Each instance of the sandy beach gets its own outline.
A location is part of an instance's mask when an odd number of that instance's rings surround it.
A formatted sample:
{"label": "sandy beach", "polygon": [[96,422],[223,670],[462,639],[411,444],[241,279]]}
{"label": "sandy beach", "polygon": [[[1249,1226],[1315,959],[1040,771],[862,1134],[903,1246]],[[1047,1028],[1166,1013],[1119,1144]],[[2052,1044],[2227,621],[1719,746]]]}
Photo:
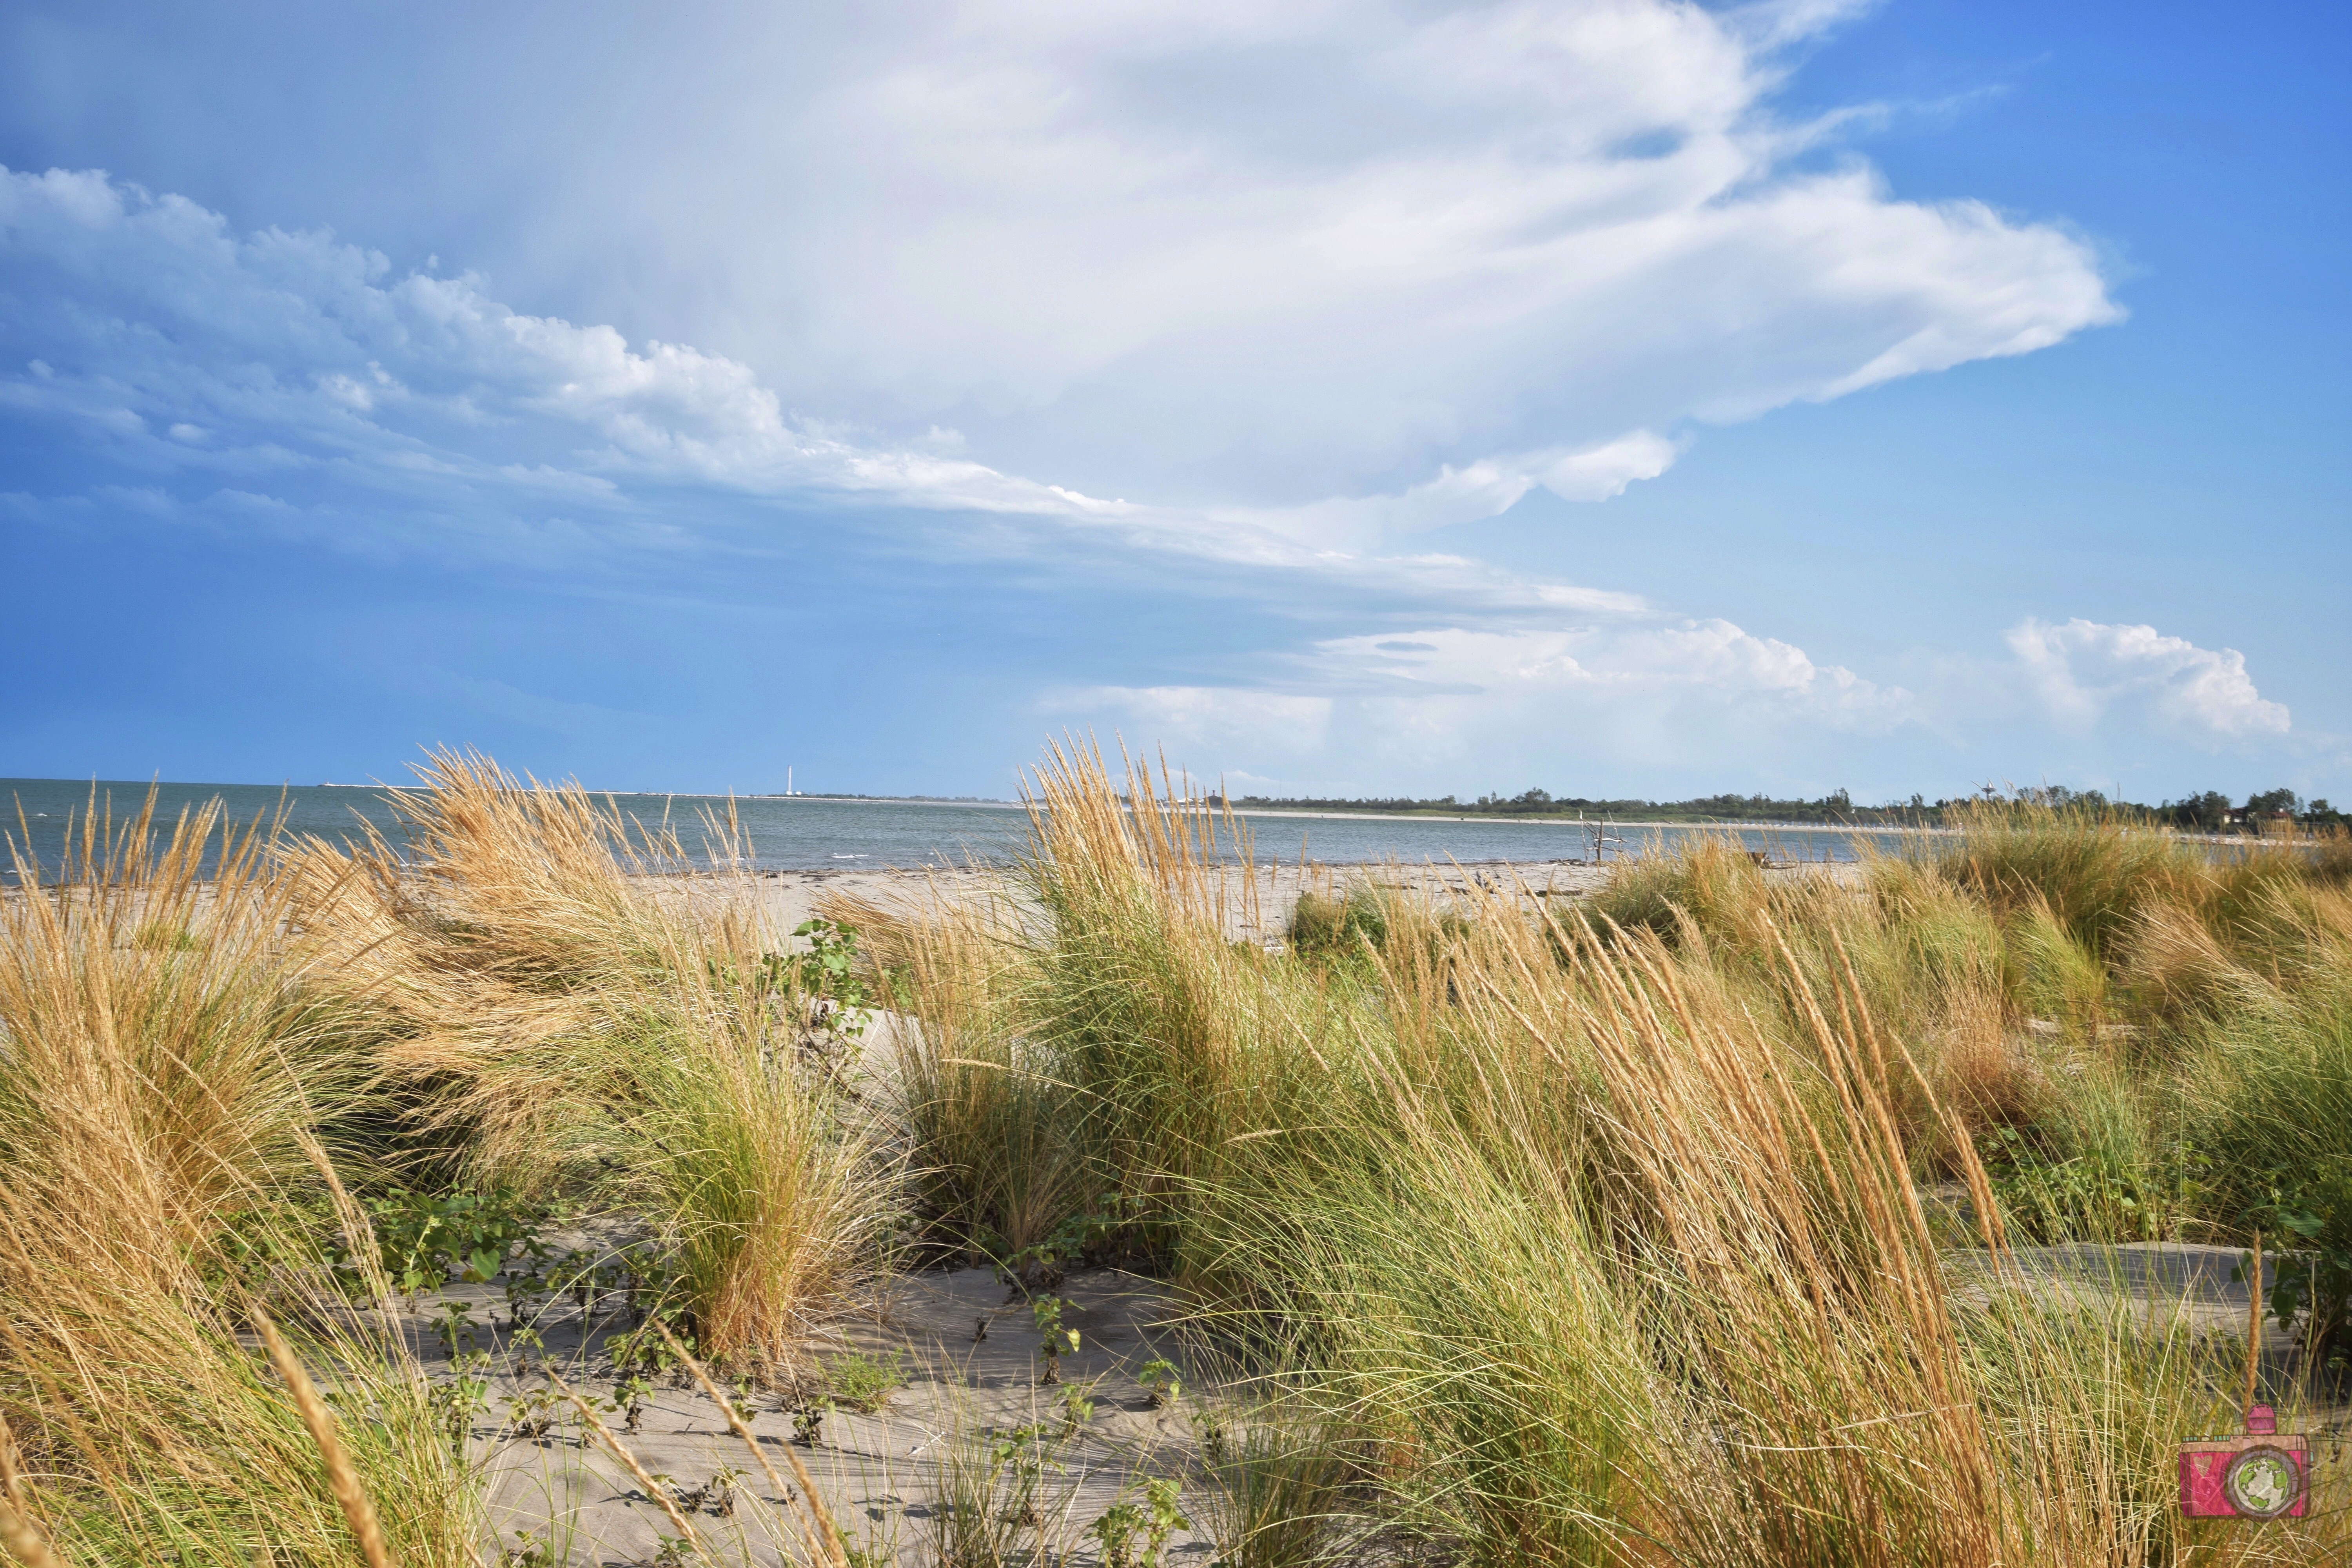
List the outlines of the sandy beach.
{"label": "sandy beach", "polygon": [[[1303,890],[1330,896],[1361,885],[1391,889],[1447,901],[1508,896],[1528,907],[1581,899],[1605,885],[1622,860],[1599,864],[1558,860],[1481,865],[1264,865],[1246,877],[1237,868],[1224,875],[1228,932],[1238,940],[1280,940],[1288,931],[1291,914]],[[759,872],[754,879],[764,914],[779,936],[838,905],[871,905],[913,914],[938,902],[956,903],[1018,890],[1011,873],[991,870],[859,869]],[[1769,866],[1766,874],[1774,879],[1826,877],[1845,883],[1858,879],[1861,868],[1851,862],[1805,862]]]}

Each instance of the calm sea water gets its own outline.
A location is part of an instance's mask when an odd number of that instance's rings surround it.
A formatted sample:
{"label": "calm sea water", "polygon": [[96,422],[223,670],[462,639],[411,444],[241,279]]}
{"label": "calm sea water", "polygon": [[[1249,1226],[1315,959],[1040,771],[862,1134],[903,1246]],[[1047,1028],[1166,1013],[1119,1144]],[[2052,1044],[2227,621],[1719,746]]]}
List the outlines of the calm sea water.
{"label": "calm sea water", "polygon": [[[1021,851],[1028,832],[1028,816],[1017,806],[916,802],[840,801],[803,797],[739,798],[734,806],[761,869],[836,869],[1004,861]],[[1577,824],[1310,816],[1251,813],[1244,818],[1259,861],[1307,859],[1323,864],[1586,860],[1595,855],[1594,832]],[[239,822],[278,817],[286,832],[341,841],[358,837],[363,819],[399,843],[400,825],[384,793],[373,788],[163,784],[155,786],[158,819],[168,824],[185,809],[217,796]],[[68,826],[89,807],[93,787],[89,782],[0,779],[0,809],[8,835],[54,864]],[[625,814],[650,825],[668,821],[691,855],[706,855],[701,818],[728,808],[722,796],[622,795],[604,797]],[[1736,835],[1742,846],[1784,859],[1852,859],[1863,837],[1892,845],[1894,836],[1748,828]],[[1698,829],[1612,826],[1600,851],[1610,859],[1679,843]],[[150,785],[101,780],[95,787],[100,808],[121,816],[140,808]]]}

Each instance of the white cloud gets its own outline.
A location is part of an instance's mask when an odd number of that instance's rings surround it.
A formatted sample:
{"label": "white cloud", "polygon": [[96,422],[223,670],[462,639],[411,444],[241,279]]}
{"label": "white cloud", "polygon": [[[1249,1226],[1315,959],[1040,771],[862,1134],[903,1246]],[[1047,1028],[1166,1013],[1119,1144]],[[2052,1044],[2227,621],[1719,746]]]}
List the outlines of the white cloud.
{"label": "white cloud", "polygon": [[1042,706],[1062,721],[1169,745],[1171,759],[1204,777],[1223,774],[1238,790],[1280,779],[1318,788],[1364,769],[1379,779],[1458,780],[1465,766],[1517,778],[1517,769],[1556,767],[1561,753],[1607,755],[1614,765],[1718,766],[1727,754],[1746,767],[1810,764],[1803,753],[1827,737],[1884,735],[1913,719],[1913,695],[1813,661],[1799,649],[1719,620],[1668,622],[1654,616],[1642,622],[1600,621],[1550,629],[1501,631],[1454,626],[1322,640],[1298,658],[1276,660],[1253,681],[1219,686],[1097,687],[1055,691]]}
{"label": "white cloud", "polygon": [[[1192,509],[1104,499],[1001,471],[957,454],[954,432],[927,428],[910,446],[861,444],[841,428],[786,414],[778,395],[741,363],[669,343],[631,346],[615,329],[520,314],[490,296],[478,277],[395,276],[380,257],[320,233],[234,235],[223,216],[92,173],[0,173],[0,267],[16,287],[0,292],[0,331],[40,354],[0,379],[0,406],[62,426],[128,469],[189,487],[229,479],[365,492],[376,538],[355,533],[345,515],[320,531],[340,547],[376,552],[404,525],[501,551],[593,544],[597,535],[687,547],[716,502],[859,498],[960,514],[1031,519],[1157,552],[1257,572],[1308,574],[1339,592],[1373,586],[1437,595],[1465,612],[1638,614],[1646,607],[1622,593],[1524,581],[1461,557],[1370,558],[1390,531],[1383,523],[1317,530],[1241,510],[1213,516]],[[1665,461],[1663,444],[1640,434],[1584,454],[1543,453],[1433,485],[1416,527],[1489,514],[1541,480],[1589,485]]]}
{"label": "white cloud", "polygon": [[2072,726],[2086,729],[2116,719],[2203,743],[2284,735],[2291,727],[2287,707],[2261,697],[2237,649],[2208,649],[2146,626],[2103,624],[2077,617],[2057,626],[2030,618],[2005,633],[2005,640],[2035,695],[2053,716]]}
{"label": "white cloud", "polygon": [[1675,445],[1652,431],[1637,431],[1594,447],[1555,457],[1537,474],[1543,486],[1565,500],[1597,501],[1614,498],[1633,481],[1656,478],[1671,465],[1676,454]]}
{"label": "white cloud", "polygon": [[1231,687],[1097,688],[1056,694],[1048,710],[1068,721],[1169,742],[1172,757],[1204,777],[1222,773],[1238,788],[1276,778],[1317,788],[1349,775],[1461,783],[1465,769],[1496,785],[1579,755],[1608,758],[1612,767],[1719,768],[1732,756],[1742,769],[1817,769],[1822,743],[1885,736],[1915,719],[1913,694],[1811,659],[1802,650],[1720,620],[1672,622],[1654,616],[1639,622],[1599,621],[1545,629],[1496,630],[1454,625],[1321,640],[1303,656],[1262,671],[1256,685]]}
{"label": "white cloud", "polygon": [[[1773,111],[1788,49],[1856,7],[1812,2],[1717,11],[1668,0],[1529,0],[1439,9],[1385,0],[1309,0],[1288,6],[1139,4],[1075,8],[940,1],[897,7],[887,37],[793,15],[762,25],[681,26],[631,69],[699,90],[648,93],[663,114],[555,175],[541,195],[568,279],[606,257],[614,314],[665,277],[673,331],[729,345],[786,399],[908,431],[948,418],[995,465],[1199,505],[1274,507],[1417,489],[1527,453],[1578,453],[1692,419],[1723,419],[2048,343],[2119,315],[2080,239],[1974,204],[1902,201],[1863,166],[1823,163],[1843,117],[1791,124]],[[803,91],[761,88],[782,66]]]}
{"label": "white cloud", "polygon": [[[767,496],[814,490],[969,511],[1046,516],[1224,561],[1362,572],[1330,559],[1503,510],[1539,484],[1570,500],[1604,500],[1670,466],[1677,446],[1658,426],[1693,414],[1722,417],[1984,354],[2019,352],[2112,313],[2080,247],[2052,230],[2011,226],[1981,210],[1890,204],[1861,174],[1781,179],[1754,117],[1768,78],[1737,37],[1702,14],[1626,1],[1562,11],[1525,5],[1423,24],[1387,18],[1368,53],[1331,15],[1279,25],[1186,14],[1129,27],[979,18],[976,47],[931,59],[919,33],[882,75],[839,84],[845,114],[875,116],[874,144],[965,166],[970,149],[929,141],[943,115],[1013,159],[1085,164],[1060,200],[1108,180],[1117,247],[1159,233],[1175,251],[1103,261],[1051,222],[1024,226],[1026,195],[982,183],[950,210],[884,199],[885,180],[835,239],[879,223],[885,255],[917,213],[980,226],[950,248],[1013,295],[960,280],[914,299],[865,293],[891,266],[803,279],[798,321],[857,316],[869,350],[917,325],[924,355],[884,353],[895,386],[946,385],[1012,448],[1024,445],[981,405],[1051,410],[1067,391],[1093,419],[1133,395],[1168,402],[1105,446],[1083,432],[1044,451],[1045,481],[975,460],[971,431],[926,419],[898,444],[785,412],[811,345],[772,384],[741,360],[510,309],[473,275],[396,274],[382,256],[317,232],[236,234],[222,215],[89,172],[0,173],[0,324],[34,356],[0,384],[5,405],[74,425],[136,467],[231,475],[340,463],[362,482],[414,487],[428,473],[530,504],[565,480],[686,482]],[[1298,126],[1254,103],[1231,124],[1177,116],[1216,157],[1213,190],[1160,178],[1175,121],[1138,121],[1104,73],[1215,67],[1227,47],[1327,54],[1370,114],[1418,124],[1412,157],[1350,119],[1339,144],[1309,155]],[[1318,500],[1174,505],[1089,496],[1055,469],[1102,468],[1100,452],[1181,453],[1229,416],[1347,487]],[[1238,332],[1210,383],[1128,362]],[[1090,313],[1139,336],[1102,357],[1054,340]],[[1696,184],[1676,173],[1699,142],[1748,154]],[[1039,100],[971,93],[992,68],[1057,91]],[[1018,376],[988,343],[1016,321],[1025,346]],[[1665,125],[1675,151],[1635,158],[1619,145]],[[1402,468],[1425,476],[1365,495],[1353,479]],[[1166,298],[1126,298],[1143,274],[1163,280]],[[1332,417],[1336,446],[1296,423]],[[859,396],[848,360],[831,390]],[[1296,265],[1273,287],[1253,269]],[[1019,294],[1050,279],[1055,300]]]}
{"label": "white cloud", "polygon": [[[223,216],[93,174],[0,174],[0,328],[21,371],[0,371],[0,411],[72,433],[116,485],[10,502],[12,514],[105,510],[370,546],[395,515],[438,540],[568,560],[611,541],[679,551],[815,496],[836,528],[855,498],[929,509],[962,549],[1050,555],[1038,542],[1083,537],[1160,568],[1174,563],[1196,594],[1250,591],[1294,619],[1303,654],[1232,649],[1224,683],[1108,685],[1054,696],[1051,710],[1246,758],[1507,756],[1525,736],[1572,734],[1642,757],[1788,754],[1824,733],[1882,733],[1917,716],[1912,696],[1720,619],[1683,619],[1633,594],[1523,578],[1454,554],[1383,554],[1419,532],[1498,513],[1535,489],[1599,501],[1671,466],[1687,417],[1728,417],[1988,354],[2022,352],[2113,312],[2079,244],[1976,209],[1893,203],[1864,173],[1786,174],[1790,136],[1759,119],[1769,76],[1749,22],[1632,1],[1566,10],[1525,5],[1374,29],[1387,43],[1339,50],[1367,116],[1420,115],[1412,159],[1345,117],[1328,147],[1254,100],[1234,123],[1145,118],[1105,84],[1186,57],[1216,79],[1234,48],[1328,50],[1346,7],[1234,18],[1045,17],[1032,86],[1069,91],[963,103],[964,64],[934,60],[953,106],[907,97],[910,123],[997,113],[1015,176],[1052,149],[1078,166],[1044,238],[987,231],[982,208],[1016,227],[1027,209],[987,174],[939,220],[971,247],[956,331],[910,272],[911,310],[804,275],[808,363],[763,375],[744,360],[511,310],[476,275],[398,274],[381,256],[320,233],[235,233]],[[2075,622],[2010,634],[2042,701],[2080,720],[2126,712],[2203,737],[2284,733],[2286,710],[2257,696],[2240,659],[2138,628]],[[1123,462],[1139,397],[1166,416],[1133,427],[1171,452],[1225,450],[1205,471],[1240,500],[1105,499],[1062,481],[1085,441],[1034,441],[1044,479],[974,459],[1081,416],[1121,426],[1105,461]],[[858,390],[895,353],[910,410],[904,440],[793,411],[807,389]],[[1228,463],[1227,424],[1269,450],[1305,451],[1317,500]],[[873,314],[875,362],[816,352],[835,312]],[[1102,278],[1032,249],[1101,223]],[[869,257],[889,258],[909,216],[876,195]],[[995,337],[1025,320],[1037,353],[1016,370]],[[1138,253],[1119,215],[1167,242],[1167,257]],[[1133,191],[1096,191],[1117,159],[1133,159]],[[853,72],[839,89],[853,108],[881,88]],[[1062,316],[1024,269],[1070,290]],[[1181,121],[1203,139],[1181,157],[1171,127]],[[962,169],[969,146],[925,153]]]}
{"label": "white cloud", "polygon": [[857,446],[785,416],[776,395],[742,363],[659,342],[634,350],[614,329],[521,314],[488,296],[478,278],[393,277],[381,258],[319,233],[234,235],[224,217],[173,195],[158,197],[95,172],[0,173],[0,262],[17,287],[0,300],[0,317],[13,339],[43,350],[21,374],[0,377],[7,405],[117,440],[119,456],[164,471],[347,463],[522,486],[612,491],[606,474],[687,480],[769,493],[816,487],[944,505],[1085,513],[1087,498],[926,452]]}
{"label": "white cloud", "polygon": [[1748,632],[1726,620],[1714,619],[1671,624],[1592,625],[1558,629],[1503,631],[1453,626],[1420,629],[1400,636],[1336,637],[1317,645],[1314,660],[1328,680],[1393,704],[1439,699],[1536,723],[1580,710],[1622,707],[1657,716],[1691,704],[1738,707],[1845,728],[1882,728],[1911,717],[1912,698],[1904,689],[1880,687],[1841,667],[1819,665],[1795,646]]}
{"label": "white cloud", "polygon": [[[0,196],[0,246],[79,303],[26,338],[90,426],[146,447],[159,414],[220,437],[268,418],[331,450],[363,420],[450,459],[668,474],[758,489],[794,485],[1143,528],[1163,520],[1106,495],[1178,508],[1197,548],[1203,517],[1314,549],[1358,549],[1502,510],[1535,485],[1594,500],[1664,471],[1689,426],[2048,343],[2118,315],[2086,246],[2063,231],[1970,204],[1905,202],[1858,164],[1827,161],[1842,116],[1791,124],[1772,99],[1798,45],[1857,8],[1841,0],[1787,0],[1721,10],[1668,0],[1525,0],[1438,9],[1391,0],[1044,6],[1028,0],[908,0],[887,16],[754,7],[690,12],[484,93],[468,74],[516,43],[494,8],[458,21],[416,91],[443,106],[414,163],[473,171],[433,188],[496,204],[497,217],[466,238],[472,261],[499,268],[506,305],[475,275],[401,274],[382,255],[311,233],[237,234],[220,214],[84,174],[10,175]],[[527,312],[554,297],[635,333]],[[72,352],[116,324],[104,366]],[[439,231],[407,235],[414,252],[451,247]]]}
{"label": "white cloud", "polygon": [[1665,471],[1676,456],[1675,443],[1644,429],[1580,451],[1549,450],[1481,460],[1460,469],[1445,465],[1433,479],[1394,495],[1336,498],[1280,509],[1213,508],[1210,514],[1221,520],[1266,529],[1288,538],[1331,549],[1376,549],[1408,534],[1499,515],[1539,485],[1568,500],[1598,501],[1613,498],[1636,480],[1654,478]]}

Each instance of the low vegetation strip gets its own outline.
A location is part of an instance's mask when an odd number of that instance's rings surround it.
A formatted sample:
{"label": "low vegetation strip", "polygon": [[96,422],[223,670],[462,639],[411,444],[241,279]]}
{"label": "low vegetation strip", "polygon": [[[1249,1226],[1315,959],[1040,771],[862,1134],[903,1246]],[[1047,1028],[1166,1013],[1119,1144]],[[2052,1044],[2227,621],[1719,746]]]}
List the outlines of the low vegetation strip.
{"label": "low vegetation strip", "polygon": [[[1286,942],[1234,939],[1231,911],[1258,896],[1218,816],[1164,777],[1057,750],[1035,775],[1028,857],[992,893],[889,910],[840,899],[792,934],[763,928],[748,879],[667,877],[676,843],[582,795],[445,755],[406,799],[408,847],[290,844],[262,825],[93,820],[0,911],[0,1542],[19,1561],[207,1564],[673,1563],[1139,1563],[1202,1546],[1222,1563],[2073,1564],[2341,1562],[2352,1546],[2338,1422],[2352,1342],[2352,855],[2342,839],[2221,855],[2074,805],[1980,800],[1843,879],[1777,877],[1727,841],[1621,865],[1590,897],[1532,900],[1472,881],[1444,899],[1369,879],[1300,900]],[[1023,1336],[1031,1415],[957,1415],[884,1488],[824,1499],[821,1453],[942,1366],[840,1345],[846,1315],[887,1311],[896,1277],[987,1265],[1010,1298],[971,1338]],[[2308,1516],[2263,1527],[2179,1516],[2177,1446],[2238,1426],[2245,1335],[2127,1275],[2116,1243],[2252,1241],[2274,1258],[2253,1289],[2261,1393],[2320,1442]],[[1087,1436],[1108,1419],[1082,1274],[1147,1277],[1178,1320],[1119,1417],[1185,1440],[1118,1451]],[[647,1409],[684,1399],[754,1464],[688,1487],[640,1452]],[[564,1468],[539,1515],[494,1518],[483,1465],[519,1446]],[[618,1557],[596,1524],[615,1508],[647,1521]]]}
{"label": "low vegetation strip", "polygon": [[1727,793],[1677,801],[1556,795],[1538,786],[1512,797],[1490,793],[1470,800],[1444,797],[1286,797],[1250,795],[1232,798],[1229,805],[1239,810],[1537,819],[1594,819],[1629,825],[1668,824],[1839,826],[1866,828],[1941,829],[1979,814],[1987,803],[2063,811],[2079,817],[2200,833],[2325,832],[2347,826],[2347,817],[2324,799],[2305,800],[2289,788],[2255,793],[2240,805],[2216,791],[2197,792],[2151,806],[2110,799],[2101,791],[2038,785],[2004,792],[1989,786],[1974,795],[1929,801],[1919,795],[1874,805],[1856,803],[1843,788],[1812,800]]}

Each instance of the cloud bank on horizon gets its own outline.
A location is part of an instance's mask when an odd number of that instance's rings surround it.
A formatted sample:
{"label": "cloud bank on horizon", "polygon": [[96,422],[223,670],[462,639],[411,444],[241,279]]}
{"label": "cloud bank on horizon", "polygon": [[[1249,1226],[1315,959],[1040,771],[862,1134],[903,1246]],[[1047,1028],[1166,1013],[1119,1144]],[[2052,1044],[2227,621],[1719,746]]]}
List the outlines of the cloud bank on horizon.
{"label": "cloud bank on horizon", "polygon": [[[727,346],[630,339],[617,324],[564,320],[464,266],[407,265],[321,227],[257,227],[117,169],[0,169],[0,418],[62,457],[0,486],[6,526],[123,541],[140,527],[383,563],[456,562],[539,584],[629,582],[656,560],[686,584],[778,561],[920,558],[1048,580],[1047,599],[1139,583],[1198,616],[1197,647],[1159,647],[1089,680],[1007,670],[1006,715],[1179,743],[1198,770],[1308,788],[1435,780],[1471,759],[1557,765],[1536,737],[1573,731],[1579,757],[1696,776],[1734,758],[1928,744],[1958,751],[2001,726],[2219,752],[2286,743],[2288,708],[2260,694],[2242,656],[2135,624],[2024,619],[1902,677],[1853,671],[1696,605],[1481,559],[1433,536],[1501,515],[1535,492],[1602,509],[1721,426],[1975,362],[2027,354],[2124,319],[2100,255],[2071,229],[1968,200],[1906,201],[1838,141],[1850,114],[1784,115],[1774,100],[1801,47],[1853,8],[1793,3],[1716,11],[1644,0],[1424,11],[1380,6],[905,6],[893,30],[803,28],[792,38],[798,91],[709,90],[596,174],[622,191],[611,271],[699,301],[672,310]],[[445,700],[558,734],[593,733],[600,709],[540,700],[481,668],[436,676]],[[765,44],[682,28],[645,68],[740,70]]]}

